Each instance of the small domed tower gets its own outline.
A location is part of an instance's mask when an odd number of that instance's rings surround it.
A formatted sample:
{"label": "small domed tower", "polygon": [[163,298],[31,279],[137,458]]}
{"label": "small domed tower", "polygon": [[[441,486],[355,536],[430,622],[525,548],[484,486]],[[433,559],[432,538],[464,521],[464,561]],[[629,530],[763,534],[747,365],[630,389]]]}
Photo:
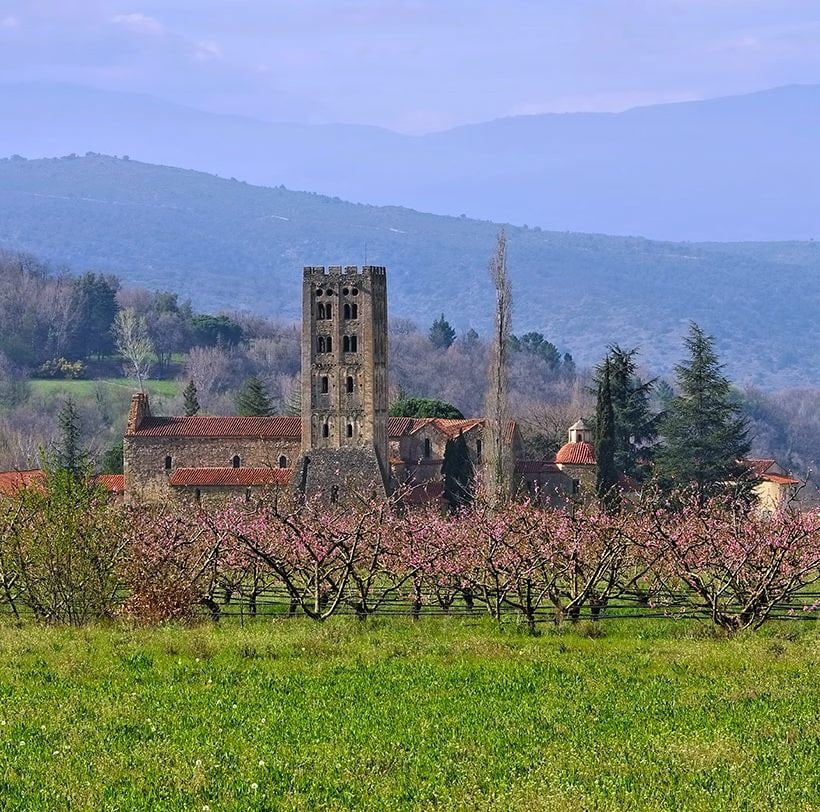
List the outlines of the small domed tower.
{"label": "small domed tower", "polygon": [[568,429],[568,443],[593,443],[593,438],[592,431],[582,419],[580,419]]}
{"label": "small domed tower", "polygon": [[590,490],[594,491],[597,469],[597,463],[593,441],[593,432],[583,420],[579,420],[568,429],[568,442],[556,453],[554,461],[558,468],[572,478],[576,489]]}

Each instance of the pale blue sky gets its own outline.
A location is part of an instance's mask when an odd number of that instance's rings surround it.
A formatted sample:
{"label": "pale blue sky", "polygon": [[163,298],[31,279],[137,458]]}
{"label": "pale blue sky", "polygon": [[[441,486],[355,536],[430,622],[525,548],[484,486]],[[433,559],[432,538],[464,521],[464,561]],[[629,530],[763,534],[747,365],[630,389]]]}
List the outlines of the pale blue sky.
{"label": "pale blue sky", "polygon": [[514,114],[587,110],[619,110],[641,104],[712,97],[792,83],[820,83],[820,0],[271,0],[0,0],[0,81],[61,80],[117,90],[141,91],[212,111],[238,113],[266,119],[374,124],[406,132],[422,132]]}

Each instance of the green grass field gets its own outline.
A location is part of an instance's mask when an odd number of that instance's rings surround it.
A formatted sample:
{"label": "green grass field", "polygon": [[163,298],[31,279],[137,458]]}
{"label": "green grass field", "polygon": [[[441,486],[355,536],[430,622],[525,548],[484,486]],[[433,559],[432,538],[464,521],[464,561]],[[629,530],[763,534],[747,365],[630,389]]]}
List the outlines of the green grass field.
{"label": "green grass field", "polygon": [[[42,397],[48,400],[56,398],[63,398],[70,395],[79,400],[93,397],[97,387],[110,388],[116,391],[132,392],[139,391],[134,379],[116,378],[104,378],[102,379],[76,380],[54,380],[36,379],[30,381],[32,395]],[[179,390],[179,383],[172,380],[147,380],[145,384],[145,388],[149,395],[171,397],[175,396]]]}
{"label": "green grass field", "polygon": [[358,621],[340,617],[320,626],[299,619],[136,631],[118,627],[79,630],[0,625],[0,810],[490,809],[519,810],[820,810],[820,636],[812,625],[773,624],[766,631],[729,640],[705,636],[701,627],[665,621],[603,622],[591,637],[589,624],[530,637],[515,627],[452,619]]}

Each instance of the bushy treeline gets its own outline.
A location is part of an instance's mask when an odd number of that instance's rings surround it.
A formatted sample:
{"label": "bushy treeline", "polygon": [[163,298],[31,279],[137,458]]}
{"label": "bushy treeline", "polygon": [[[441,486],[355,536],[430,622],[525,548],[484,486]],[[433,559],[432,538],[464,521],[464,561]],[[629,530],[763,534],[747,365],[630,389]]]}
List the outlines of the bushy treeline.
{"label": "bushy treeline", "polygon": [[117,616],[150,623],[194,618],[205,605],[216,618],[227,601],[244,601],[252,615],[262,594],[274,588],[285,596],[284,611],[321,621],[345,609],[363,617],[397,609],[415,617],[426,610],[482,609],[498,620],[518,615],[532,630],[540,620],[560,622],[605,616],[608,606],[622,601],[666,617],[708,620],[730,633],[759,626],[774,615],[811,616],[820,602],[806,588],[820,580],[820,512],[759,515],[741,501],[714,499],[703,505],[678,493],[674,502],[650,498],[634,509],[617,514],[578,504],[572,511],[547,508],[530,501],[493,504],[479,498],[470,507],[448,513],[433,507],[408,509],[399,499],[363,501],[351,507],[294,501],[281,494],[254,505],[239,502],[210,510],[180,507],[124,507],[111,505],[93,484],[56,472],[42,489],[32,489],[2,503],[0,514],[0,589],[6,610],[48,622],[77,624]]}
{"label": "bushy treeline", "polygon": [[[73,276],[64,271],[53,271],[30,256],[0,253],[0,470],[38,466],[40,451],[55,442],[59,402],[31,395],[30,376],[113,377],[124,374],[124,362],[117,355],[112,327],[118,314],[127,309],[144,328],[152,349],[150,377],[176,378],[176,395],[152,396],[152,406],[157,413],[186,413],[193,401],[182,394],[193,385],[200,413],[229,414],[238,412],[238,395],[251,377],[262,382],[269,412],[297,414],[300,408],[300,326],[238,313],[201,314],[172,292],[123,287],[117,277],[96,273]],[[471,330],[459,335],[435,303],[425,322],[396,319],[391,322],[389,342],[391,399],[430,398],[444,401],[469,418],[485,414],[489,339]],[[508,358],[509,411],[518,421],[526,443],[525,457],[543,460],[567,440],[567,428],[581,416],[589,420],[596,414],[591,371],[577,368],[567,348],[554,345],[545,334],[533,331],[510,339]],[[820,464],[820,391],[809,389],[769,394],[750,388],[732,395],[749,421],[753,456],[775,456],[782,464],[805,475]],[[122,435],[130,392],[128,383],[121,387],[92,384],[75,398],[84,429],[83,439],[99,469]],[[665,381],[656,381],[648,394],[653,415],[665,410],[675,394]],[[640,369],[640,354],[632,354],[635,375],[651,382],[651,371]]]}

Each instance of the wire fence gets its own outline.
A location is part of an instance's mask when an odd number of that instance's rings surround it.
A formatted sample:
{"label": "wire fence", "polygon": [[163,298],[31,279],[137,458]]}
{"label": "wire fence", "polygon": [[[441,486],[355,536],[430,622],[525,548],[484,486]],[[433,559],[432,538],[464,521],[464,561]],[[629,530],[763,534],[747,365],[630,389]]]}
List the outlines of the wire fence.
{"label": "wire fence", "polygon": [[[496,599],[495,594],[481,595],[468,589],[451,589],[444,598],[436,591],[423,589],[411,595],[398,593],[386,596],[375,591],[369,605],[363,608],[360,596],[353,592],[342,596],[334,613],[341,616],[374,617],[435,617],[459,619],[481,618],[491,614],[491,607],[497,607],[499,619],[521,619],[523,614],[514,597]],[[710,609],[694,601],[691,592],[665,592],[661,598],[653,600],[644,595],[625,593],[599,602],[587,601],[574,614],[560,610],[548,600],[542,599],[529,613],[532,623],[554,623],[563,621],[652,620],[711,619]],[[297,601],[283,585],[269,585],[250,592],[244,586],[214,590],[202,595],[197,612],[204,619],[237,618],[241,623],[274,618],[281,619],[305,617]],[[802,592],[791,601],[775,604],[767,616],[767,620],[809,622],[820,622],[820,592]],[[12,601],[0,597],[0,617],[12,617],[19,620],[34,619],[35,615],[22,595]],[[111,600],[113,615],[128,595],[123,586]]]}

